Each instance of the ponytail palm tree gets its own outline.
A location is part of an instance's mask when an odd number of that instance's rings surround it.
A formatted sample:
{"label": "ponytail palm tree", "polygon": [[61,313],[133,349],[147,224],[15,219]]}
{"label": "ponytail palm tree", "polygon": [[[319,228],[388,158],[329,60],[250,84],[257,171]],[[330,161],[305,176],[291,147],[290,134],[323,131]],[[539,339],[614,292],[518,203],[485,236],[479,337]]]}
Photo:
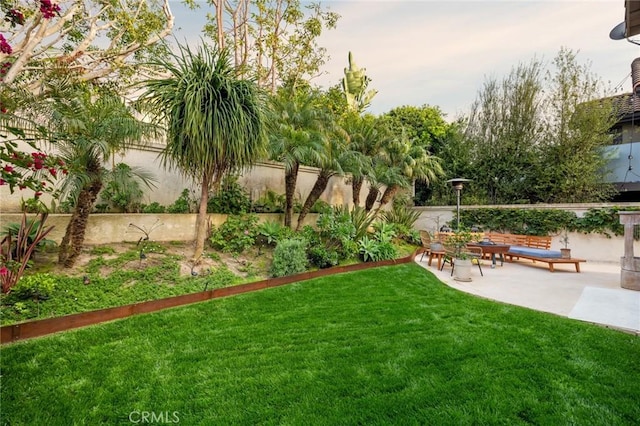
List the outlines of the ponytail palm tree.
{"label": "ponytail palm tree", "polygon": [[196,244],[193,256],[194,262],[199,259],[204,249],[207,223],[207,203],[210,190],[217,190],[222,179],[226,174],[240,172],[255,164],[266,152],[266,123],[263,98],[259,88],[254,82],[240,79],[229,59],[227,51],[210,47],[203,43],[194,53],[189,47],[179,46],[179,52],[153,64],[165,69],[169,74],[167,78],[145,81],[146,89],[140,99],[141,105],[153,112],[158,120],[167,127],[167,144],[162,154],[164,167],[177,169],[186,176],[201,183],[201,192],[196,232]]}

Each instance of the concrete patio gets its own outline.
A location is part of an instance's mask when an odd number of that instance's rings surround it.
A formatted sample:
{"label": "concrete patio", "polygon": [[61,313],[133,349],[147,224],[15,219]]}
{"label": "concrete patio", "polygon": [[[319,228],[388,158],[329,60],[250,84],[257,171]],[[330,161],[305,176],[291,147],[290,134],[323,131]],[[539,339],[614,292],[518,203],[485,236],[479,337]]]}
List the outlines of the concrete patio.
{"label": "concrete patio", "polygon": [[435,260],[432,266],[428,266],[426,257],[420,262],[420,255],[415,258],[415,262],[427,269],[450,287],[486,298],[555,314],[578,320],[594,323],[640,335],[640,292],[620,288],[621,267],[619,263],[587,262],[581,264],[581,273],[576,273],[573,265],[557,265],[555,272],[551,273],[546,265],[524,260],[511,263],[505,262],[503,267],[499,263],[493,270],[489,259],[482,262],[483,277],[476,266],[472,267],[472,282],[456,282],[451,275],[451,267],[447,264],[442,271],[438,271]]}

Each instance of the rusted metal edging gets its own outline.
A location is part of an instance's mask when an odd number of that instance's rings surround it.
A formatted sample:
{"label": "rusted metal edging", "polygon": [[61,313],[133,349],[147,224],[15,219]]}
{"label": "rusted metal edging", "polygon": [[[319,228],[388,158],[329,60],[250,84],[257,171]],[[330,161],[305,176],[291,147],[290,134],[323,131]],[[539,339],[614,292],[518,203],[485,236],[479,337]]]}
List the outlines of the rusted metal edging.
{"label": "rusted metal edging", "polygon": [[0,327],[0,344],[5,344],[77,328],[88,326],[141,314],[154,312],[166,309],[205,301],[294,283],[319,277],[383,266],[388,266],[408,263],[413,261],[416,255],[420,254],[423,248],[419,248],[412,255],[398,259],[341,266],[249,283],[160,299],[116,307],[56,317],[13,324]]}

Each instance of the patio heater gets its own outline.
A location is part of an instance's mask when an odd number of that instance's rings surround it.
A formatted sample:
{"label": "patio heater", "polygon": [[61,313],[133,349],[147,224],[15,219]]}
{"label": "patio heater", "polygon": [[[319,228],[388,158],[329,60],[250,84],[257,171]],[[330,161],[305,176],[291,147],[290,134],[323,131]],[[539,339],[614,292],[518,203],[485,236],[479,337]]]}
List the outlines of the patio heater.
{"label": "patio heater", "polygon": [[469,182],[471,179],[459,178],[454,178],[446,181],[450,183],[456,192],[457,200],[457,225],[456,230],[459,231],[460,227],[460,206],[461,192],[463,188],[465,182]]}

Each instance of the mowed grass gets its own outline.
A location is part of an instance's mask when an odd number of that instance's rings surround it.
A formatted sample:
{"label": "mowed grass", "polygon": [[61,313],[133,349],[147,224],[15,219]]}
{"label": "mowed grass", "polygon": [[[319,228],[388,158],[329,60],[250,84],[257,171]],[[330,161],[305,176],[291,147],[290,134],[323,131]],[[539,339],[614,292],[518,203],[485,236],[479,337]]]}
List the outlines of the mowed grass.
{"label": "mowed grass", "polygon": [[332,276],[132,318],[2,347],[1,422],[13,425],[130,424],[146,412],[183,424],[287,424],[291,425],[410,424],[529,424],[632,425],[640,419],[640,337],[543,313],[484,300],[450,289],[421,267],[410,264]]}

